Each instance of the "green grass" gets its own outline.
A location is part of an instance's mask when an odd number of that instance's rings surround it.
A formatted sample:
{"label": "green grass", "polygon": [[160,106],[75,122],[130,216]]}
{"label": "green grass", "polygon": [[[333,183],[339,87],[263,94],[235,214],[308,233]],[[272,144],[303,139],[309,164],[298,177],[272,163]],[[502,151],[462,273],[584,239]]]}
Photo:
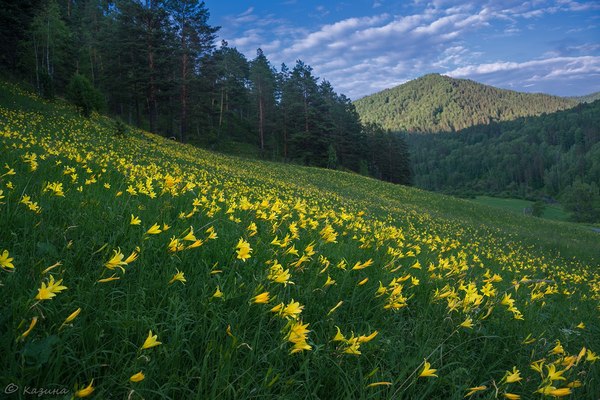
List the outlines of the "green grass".
{"label": "green grass", "polygon": [[[477,196],[473,201],[477,203],[503,209],[505,209],[518,214],[524,215],[524,209],[531,208],[534,202],[522,199],[504,198],[485,196]],[[558,204],[554,204],[552,205],[546,205],[543,213],[542,218],[558,221],[568,221],[569,217],[568,213]]]}
{"label": "green grass", "polygon": [[[0,391],[11,382],[21,387],[11,398],[27,398],[21,388],[66,388],[70,395],[93,380],[93,398],[171,399],[254,398],[463,399],[468,387],[487,386],[478,398],[491,399],[506,392],[522,394],[523,398],[541,398],[535,391],[548,385],[546,378],[530,368],[531,362],[544,358],[568,379],[552,383],[558,388],[578,379],[583,386],[573,389],[572,399],[595,399],[600,391],[600,363],[591,360],[600,350],[600,284],[598,235],[583,226],[519,215],[509,211],[342,172],[250,160],[212,153],[133,129],[127,137],[114,137],[111,120],[99,115],[84,121],[68,104],[43,102],[4,82],[0,88],[0,258],[5,250],[15,266],[12,270],[5,258],[0,283],[0,361]],[[304,307],[295,319],[270,310],[279,304],[290,305],[293,299]],[[289,271],[291,284],[278,283],[269,278],[275,260]],[[126,259],[135,250],[140,255],[121,269],[107,264],[120,249]],[[51,277],[68,287],[49,299],[40,299]],[[418,377],[426,358],[439,377]],[[142,350],[150,329],[162,345]],[[524,380],[509,384],[503,377],[516,367]],[[238,258],[240,241],[252,246],[249,259]],[[269,291],[269,304],[253,304],[253,297]],[[569,356],[577,357],[584,346],[589,353],[568,368]],[[146,232],[156,223],[169,229],[154,235]],[[169,283],[178,271],[184,272],[186,282]],[[63,321],[79,307],[82,313],[63,327]],[[139,383],[128,379],[141,370],[146,378]],[[560,340],[565,354],[550,354]],[[202,245],[183,239],[192,231]],[[61,182],[64,196],[48,188]],[[132,215],[140,218],[140,225],[130,225]],[[345,340],[334,341],[338,327]],[[290,355],[296,344],[304,350]],[[289,336],[292,325],[301,333]],[[460,326],[471,319],[473,327]],[[524,343],[529,334],[537,340]],[[218,235],[211,239],[209,227]],[[370,342],[363,339],[377,332]]]}

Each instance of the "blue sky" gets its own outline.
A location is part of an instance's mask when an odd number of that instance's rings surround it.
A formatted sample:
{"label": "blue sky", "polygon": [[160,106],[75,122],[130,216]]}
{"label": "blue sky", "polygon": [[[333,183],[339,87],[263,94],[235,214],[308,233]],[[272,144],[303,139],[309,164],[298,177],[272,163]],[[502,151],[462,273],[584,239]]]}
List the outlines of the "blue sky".
{"label": "blue sky", "polygon": [[284,62],[291,68],[299,58],[313,67],[315,75],[331,82],[337,91],[355,99],[400,84],[428,73],[435,72],[459,78],[466,78],[503,88],[529,92],[543,92],[563,96],[588,94],[600,90],[600,0],[532,0],[528,1],[504,0],[459,1],[453,0],[413,0],[401,1],[379,0],[341,1],[281,0],[266,1],[204,0],[211,14],[210,24],[221,26],[219,41],[225,39],[252,60],[259,46],[277,69]]}

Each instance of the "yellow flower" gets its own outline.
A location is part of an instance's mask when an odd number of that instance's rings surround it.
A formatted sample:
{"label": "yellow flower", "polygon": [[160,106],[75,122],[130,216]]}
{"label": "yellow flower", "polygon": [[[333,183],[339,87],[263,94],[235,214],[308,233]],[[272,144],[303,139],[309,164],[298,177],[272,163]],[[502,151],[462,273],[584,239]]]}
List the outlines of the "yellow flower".
{"label": "yellow flower", "polygon": [[365,278],[359,282],[358,283],[358,284],[356,285],[361,286],[367,283],[369,279],[368,277],[366,278]]}
{"label": "yellow flower", "polygon": [[468,393],[464,396],[465,398],[471,396],[476,393],[487,389],[487,386],[483,385],[475,387],[474,387],[467,389],[468,391]]}
{"label": "yellow flower", "polygon": [[35,326],[37,324],[38,318],[37,316],[34,316],[31,321],[29,328],[24,332],[20,335],[19,339],[23,339],[28,336]]}
{"label": "yellow flower", "polygon": [[252,248],[251,248],[249,243],[243,239],[241,238],[238,243],[236,247],[237,258],[240,259],[245,262],[245,260],[251,257],[250,254],[252,252]]}
{"label": "yellow flower", "polygon": [[213,295],[212,294],[212,298],[222,298],[223,296],[223,292],[221,291],[219,286],[218,285]]}
{"label": "yellow flower", "polygon": [[136,260],[138,258],[139,254],[137,251],[133,251],[124,262],[125,264],[129,264]]}
{"label": "yellow flower", "polygon": [[207,238],[207,240],[214,240],[218,238],[217,234],[215,230],[214,226],[211,226],[204,232],[209,234],[209,236]]}
{"label": "yellow flower", "polygon": [[285,270],[283,268],[278,262],[277,260],[274,260],[273,264],[270,268],[269,274],[267,278],[268,279],[277,283],[281,283],[285,285],[294,283],[290,281],[291,274],[289,273],[289,269]]}
{"label": "yellow flower", "polygon": [[64,325],[72,321],[80,314],[81,310],[81,308],[79,308],[76,310],[67,317],[63,323],[63,325]]}
{"label": "yellow flower", "polygon": [[146,233],[149,234],[158,234],[162,232],[158,223],[156,223],[148,229]]}
{"label": "yellow flower", "polygon": [[92,394],[94,390],[93,383],[93,378],[92,380],[88,386],[75,392],[74,395],[74,397],[81,398],[86,397]]}
{"label": "yellow flower", "polygon": [[190,226],[190,230],[188,234],[181,239],[184,241],[189,241],[193,242],[197,241],[197,239],[194,234],[194,231],[192,226]]}
{"label": "yellow flower", "polygon": [[123,267],[123,265],[128,265],[123,260],[124,256],[122,252],[121,254],[120,248],[118,250],[114,250],[114,254],[112,258],[104,264],[106,268],[112,270],[118,267],[119,268],[123,271],[125,271]]}
{"label": "yellow flower", "polygon": [[520,371],[514,366],[512,372],[508,371],[506,373],[505,378],[507,383],[513,383],[522,380],[522,378],[520,375]]}
{"label": "yellow flower", "polygon": [[586,361],[594,363],[592,362],[594,362],[600,358],[593,352],[589,349],[587,351]]}
{"label": "yellow flower", "polygon": [[293,343],[297,343],[303,341],[305,341],[307,336],[310,331],[307,328],[309,324],[303,324],[302,321],[297,321],[291,326],[290,331],[288,335],[287,340]]}
{"label": "yellow flower", "polygon": [[131,215],[130,225],[140,225],[142,220],[132,214]]}
{"label": "yellow flower", "polygon": [[252,302],[258,304],[265,304],[269,302],[270,300],[270,296],[269,292],[263,292],[256,296],[252,299]]}
{"label": "yellow flower", "polygon": [[337,282],[334,280],[328,275],[327,279],[324,285],[323,286],[323,287],[327,287],[331,285],[333,285]]}
{"label": "yellow flower", "polygon": [[116,280],[119,280],[120,278],[121,277],[117,277],[116,274],[113,274],[111,277],[100,279],[96,282],[100,283],[104,283],[109,282]]}
{"label": "yellow flower", "polygon": [[466,320],[461,323],[460,326],[466,328],[473,328],[473,323],[472,318],[468,317],[467,316]]}
{"label": "yellow flower", "polygon": [[371,258],[363,263],[359,262],[355,262],[357,263],[352,267],[352,270],[358,270],[366,268],[372,265],[373,264],[373,260]]}
{"label": "yellow flower", "polygon": [[366,387],[368,388],[380,386],[391,386],[392,384],[392,382],[382,381],[380,382],[375,382],[367,385]]}
{"label": "yellow flower", "polygon": [[329,316],[331,314],[340,307],[343,303],[343,301],[339,301],[335,306],[328,311],[327,316]]}
{"label": "yellow flower", "polygon": [[63,280],[61,279],[55,282],[54,277],[50,274],[50,279],[47,285],[43,281],[41,285],[42,286],[38,289],[38,293],[35,298],[37,300],[47,300],[51,299],[56,296],[56,293],[59,293],[68,288],[61,285]]}
{"label": "yellow flower", "polygon": [[358,337],[358,341],[361,343],[366,343],[370,341],[375,338],[378,334],[378,331],[374,331],[369,335],[368,336],[364,336],[362,335]]}
{"label": "yellow flower", "polygon": [[170,243],[168,244],[168,248],[170,252],[176,252],[184,250],[184,245],[178,239],[173,236],[170,240]]}
{"label": "yellow flower", "polygon": [[572,393],[571,388],[567,388],[562,388],[551,390],[548,394],[555,397],[561,397],[570,395]]}
{"label": "yellow flower", "polygon": [[419,375],[418,377],[437,377],[439,376],[434,373],[438,370],[430,368],[430,363],[425,360],[423,369]]}
{"label": "yellow flower", "polygon": [[550,354],[563,354],[565,353],[563,348],[560,342],[561,341],[557,341],[557,343],[555,347],[550,351]]}
{"label": "yellow flower", "polygon": [[10,259],[8,250],[4,250],[0,255],[0,266],[4,269],[14,269],[14,265],[12,264],[13,258],[11,258]]}
{"label": "yellow flower", "polygon": [[257,234],[257,226],[255,222],[252,222],[247,228],[248,233],[249,231],[249,236],[251,237]]}
{"label": "yellow flower", "polygon": [[145,379],[145,376],[142,371],[139,372],[133,375],[129,378],[130,381],[135,383],[140,382]]}
{"label": "yellow flower", "polygon": [[360,350],[359,351],[360,345],[360,343],[357,338],[352,337],[346,341],[347,346],[342,353],[354,355],[358,355],[362,354]]}
{"label": "yellow flower", "polygon": [[310,331],[307,328],[309,324],[303,324],[302,321],[297,321],[290,327],[290,331],[287,337],[287,341],[294,343],[290,354],[298,353],[298,352],[306,350],[312,350],[312,346],[307,343],[306,340]]}
{"label": "yellow flower", "polygon": [[537,372],[541,375],[543,375],[543,370],[542,368],[544,364],[544,359],[542,359],[532,363],[530,366],[530,368]]}
{"label": "yellow flower", "polygon": [[518,400],[522,397],[520,395],[511,393],[504,393],[503,395],[506,399],[513,400]]}
{"label": "yellow flower", "polygon": [[345,337],[341,332],[340,328],[336,326],[337,332],[333,339],[331,340],[335,341],[346,342],[346,338]]}
{"label": "yellow flower", "polygon": [[163,343],[159,341],[157,341],[157,335],[152,335],[152,331],[150,330],[147,337],[144,342],[141,348],[142,349],[146,349],[154,347],[159,345]]}
{"label": "yellow flower", "polygon": [[566,371],[564,370],[560,371],[556,371],[556,366],[553,364],[551,364],[546,366],[547,372],[547,377],[551,382],[557,380],[565,380],[567,379],[561,375]]}
{"label": "yellow flower", "polygon": [[580,322],[576,327],[576,328],[581,329],[585,329],[585,325],[584,322]]}
{"label": "yellow flower", "polygon": [[289,317],[293,319],[297,319],[299,315],[303,310],[304,306],[300,305],[300,302],[295,302],[292,298],[292,301],[282,309],[282,317],[287,318],[285,317]]}
{"label": "yellow flower", "polygon": [[186,280],[184,276],[184,272],[182,272],[177,269],[177,272],[172,278],[169,282],[169,284],[171,284],[177,281],[179,281],[184,284],[185,284]]}

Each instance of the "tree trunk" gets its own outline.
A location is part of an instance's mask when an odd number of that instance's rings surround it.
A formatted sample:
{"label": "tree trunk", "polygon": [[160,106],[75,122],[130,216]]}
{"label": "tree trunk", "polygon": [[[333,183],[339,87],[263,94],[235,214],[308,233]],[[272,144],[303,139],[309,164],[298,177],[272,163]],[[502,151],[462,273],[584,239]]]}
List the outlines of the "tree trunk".
{"label": "tree trunk", "polygon": [[221,95],[220,106],[219,125],[219,130],[221,129],[223,118],[224,99],[224,89],[225,88],[221,89]]}
{"label": "tree trunk", "polygon": [[259,103],[259,125],[260,145],[261,153],[265,152],[264,151],[264,99],[262,93],[262,88],[260,84],[259,85],[258,89]]}
{"label": "tree trunk", "polygon": [[149,76],[148,101],[149,121],[150,131],[156,133],[156,90],[154,72],[155,68],[153,48],[149,38],[147,44],[148,54]]}
{"label": "tree trunk", "polygon": [[187,87],[188,65],[188,61],[187,44],[185,38],[185,22],[182,28],[181,39],[182,50],[183,52],[182,57],[181,86],[181,99],[180,132],[180,140],[182,143],[186,132],[187,126]]}

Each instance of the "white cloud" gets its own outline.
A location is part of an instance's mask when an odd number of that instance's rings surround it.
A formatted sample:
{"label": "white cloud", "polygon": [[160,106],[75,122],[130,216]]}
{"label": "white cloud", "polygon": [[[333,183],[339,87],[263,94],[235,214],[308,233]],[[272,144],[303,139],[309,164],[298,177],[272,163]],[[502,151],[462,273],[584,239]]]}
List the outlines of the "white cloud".
{"label": "white cloud", "polygon": [[444,73],[452,77],[467,78],[502,87],[511,88],[522,88],[529,91],[546,92],[562,95],[573,95],[573,84],[582,81],[590,81],[588,85],[579,89],[579,94],[585,94],[600,90],[600,56],[581,56],[577,57],[554,57],[518,62],[503,61],[462,67]]}
{"label": "white cloud", "polygon": [[[243,25],[246,29],[232,38],[224,38],[250,58],[254,57],[256,48],[261,47],[273,65],[287,64],[291,67],[298,58],[314,68],[315,74],[331,82],[337,90],[352,98],[357,98],[430,72],[448,71],[453,76],[474,78],[483,77],[494,84],[505,87],[518,86],[520,81],[530,85],[529,80],[574,79],[577,74],[598,73],[598,59],[587,60],[581,57],[599,51],[598,45],[580,42],[561,44],[562,48],[546,48],[535,54],[536,49],[531,49],[537,57],[547,54],[543,60],[519,61],[508,59],[496,62],[485,60],[486,42],[477,47],[472,37],[486,36],[498,40],[510,35],[519,40],[527,29],[537,29],[536,24],[546,15],[562,12],[577,12],[594,9],[589,3],[564,0],[532,0],[525,2],[514,0],[461,1],[456,0],[415,0],[412,5],[402,5],[403,14],[379,13],[368,16],[347,18],[312,28],[272,16],[258,17],[252,7],[231,19],[236,22],[245,19],[251,21]],[[380,0],[373,0],[373,9],[382,10],[388,5]],[[533,74],[535,67],[544,69]],[[509,77],[502,82],[502,75]]]}

